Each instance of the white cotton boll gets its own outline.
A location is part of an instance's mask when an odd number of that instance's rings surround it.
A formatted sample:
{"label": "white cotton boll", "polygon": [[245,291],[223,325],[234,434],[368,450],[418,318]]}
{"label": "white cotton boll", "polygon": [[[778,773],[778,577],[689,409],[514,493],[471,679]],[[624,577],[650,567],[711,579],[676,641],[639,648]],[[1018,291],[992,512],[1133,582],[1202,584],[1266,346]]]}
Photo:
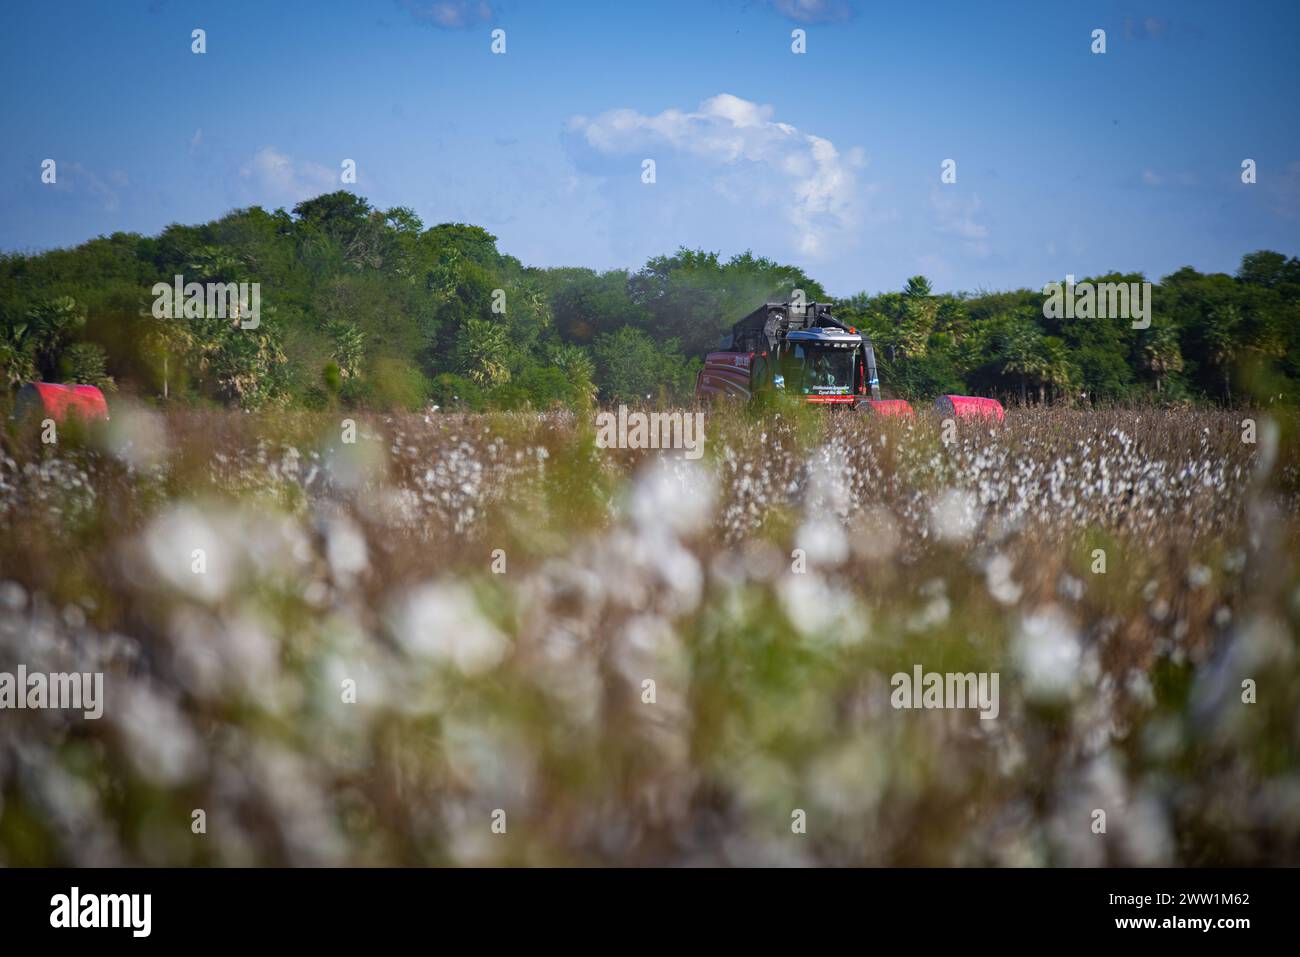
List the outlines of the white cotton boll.
{"label": "white cotton boll", "polygon": [[978,528],[981,516],[981,510],[976,496],[968,491],[957,489],[949,489],[940,494],[938,499],[931,507],[931,525],[937,537],[942,541],[961,542],[969,540]]}
{"label": "white cotton boll", "polygon": [[326,549],[326,557],[335,581],[346,582],[367,569],[368,555],[366,540],[362,532],[352,520],[345,515],[340,515],[330,519],[325,527]]}
{"label": "white cotton boll", "polygon": [[520,728],[497,722],[452,714],[443,719],[442,742],[449,770],[460,783],[492,802],[521,811],[527,806],[535,777],[535,759]]}
{"label": "white cotton boll", "polygon": [[161,416],[157,413],[132,403],[116,404],[106,427],[105,438],[108,450],[116,457],[134,469],[145,469],[161,463],[167,456],[167,435]]}
{"label": "white cotton boll", "polygon": [[1049,605],[1023,619],[1014,642],[1014,651],[1017,664],[1024,678],[1030,697],[1050,699],[1067,695],[1073,687],[1080,670],[1081,650],[1078,634],[1072,621],[1054,605]]}
{"label": "white cotton boll", "polygon": [[659,577],[666,587],[660,598],[675,614],[685,614],[694,611],[698,606],[703,593],[703,569],[693,553],[674,543],[655,550],[654,566]]}
{"label": "white cotton boll", "polygon": [[633,488],[630,512],[637,525],[644,529],[665,528],[678,535],[687,535],[704,529],[712,519],[714,496],[714,484],[711,474],[698,464],[685,460],[673,463],[661,459],[642,472]]}
{"label": "white cotton boll", "polygon": [[795,543],[797,547],[804,550],[810,563],[815,564],[833,566],[841,564],[847,559],[849,552],[849,543],[843,527],[839,521],[830,517],[822,516],[811,518],[800,527],[796,535]]}
{"label": "white cotton boll", "polygon": [[342,489],[358,490],[383,478],[384,452],[382,446],[365,435],[358,434],[354,443],[340,443],[325,452],[323,464],[331,483]]}
{"label": "white cotton boll", "polygon": [[1018,602],[1024,589],[1012,579],[1013,563],[1009,557],[1001,553],[996,553],[985,565],[986,584],[992,597],[1002,605],[1013,605]]}
{"label": "white cotton boll", "polygon": [[140,683],[120,683],[106,704],[105,714],[112,719],[125,740],[127,754],[141,776],[156,784],[166,786],[179,784],[192,778],[197,772],[202,761],[202,750],[188,722],[173,701]]}
{"label": "white cotton boll", "polygon": [[909,631],[922,633],[941,626],[948,621],[952,608],[951,602],[947,594],[947,583],[942,579],[936,578],[926,582],[919,588],[919,594],[926,599],[925,603],[907,618],[907,627]]}
{"label": "white cotton boll", "polygon": [[0,583],[0,606],[12,611],[20,611],[25,608],[27,601],[27,592],[19,582],[9,580]]}
{"label": "white cotton boll", "polygon": [[337,829],[323,781],[317,777],[317,771],[302,755],[270,741],[263,740],[256,743],[249,757],[254,779],[265,801],[272,809],[292,862],[299,866],[334,866],[343,862],[347,852],[345,840]]}
{"label": "white cotton boll", "polygon": [[305,604],[315,609],[322,609],[326,607],[330,598],[330,589],[325,582],[318,580],[312,580],[303,588],[302,597]]}
{"label": "white cotton boll", "polygon": [[237,524],[219,515],[210,515],[191,505],[181,505],[164,513],[154,520],[145,532],[144,543],[153,568],[168,584],[196,599],[214,602],[225,596],[232,584],[236,565],[235,545],[226,539],[226,532],[234,530]]}
{"label": "white cotton boll", "polygon": [[226,676],[227,687],[238,689],[247,697],[260,700],[267,709],[273,711],[286,703],[275,684],[281,673],[280,664],[281,649],[278,640],[269,633],[259,615],[241,611],[224,622],[224,633],[221,640]]}
{"label": "white cotton boll", "polygon": [[869,630],[867,611],[846,591],[832,587],[813,574],[787,576],[779,582],[778,593],[787,618],[795,628],[805,639],[824,645],[849,645],[864,640]]}
{"label": "white cotton boll", "polygon": [[409,654],[453,665],[467,676],[483,673],[500,663],[510,646],[504,635],[484,617],[472,592],[467,586],[457,583],[435,583],[419,586],[406,592],[394,605],[389,618],[395,636]]}
{"label": "white cotton boll", "polygon": [[889,780],[888,756],[875,736],[861,735],[844,743],[827,747],[813,759],[805,775],[805,787],[819,807],[835,815],[857,816],[870,814],[879,803]]}
{"label": "white cotton boll", "polygon": [[1246,619],[1236,633],[1238,651],[1244,664],[1251,669],[1259,669],[1275,666],[1290,667],[1295,657],[1294,643],[1285,620],[1271,614],[1263,614]]}
{"label": "white cotton boll", "polygon": [[1058,583],[1058,593],[1061,597],[1070,599],[1076,602],[1083,600],[1085,588],[1083,581],[1068,574],[1063,574]]}
{"label": "white cotton boll", "polygon": [[1148,708],[1155,706],[1156,700],[1155,691],[1149,675],[1143,670],[1135,668],[1130,670],[1125,680],[1125,686],[1130,698]]}
{"label": "white cotton boll", "polygon": [[213,617],[203,615],[194,605],[188,604],[178,608],[169,621],[168,632],[172,647],[172,661],[177,679],[188,693],[200,699],[213,698],[222,692],[225,675],[223,636]]}
{"label": "white cotton boll", "polygon": [[1131,803],[1121,819],[1121,838],[1129,863],[1138,867],[1170,866],[1175,863],[1174,856],[1175,841],[1171,831],[1168,814],[1162,801],[1152,794],[1143,794]]}

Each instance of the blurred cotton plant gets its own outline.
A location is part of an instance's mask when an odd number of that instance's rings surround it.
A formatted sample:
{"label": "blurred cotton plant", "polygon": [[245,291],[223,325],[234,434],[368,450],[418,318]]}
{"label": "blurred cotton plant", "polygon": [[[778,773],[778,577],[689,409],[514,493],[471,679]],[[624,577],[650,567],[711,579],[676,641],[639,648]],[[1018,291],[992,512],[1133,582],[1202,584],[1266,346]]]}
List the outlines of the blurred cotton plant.
{"label": "blurred cotton plant", "polygon": [[[937,418],[885,420],[791,409],[711,411],[703,459],[668,450],[598,449],[589,420],[569,414],[355,416],[349,432],[336,416],[166,412],[124,406],[105,429],[47,446],[9,435],[0,447],[0,671],[103,671],[106,701],[99,723],[56,710],[0,710],[0,864],[1117,864],[1300,863],[1300,789],[1297,782],[1300,460],[1291,419],[1266,418],[1259,443],[1242,442],[1239,415],[1209,411],[1012,411],[999,426],[962,422],[947,443]],[[987,721],[965,710],[891,708],[889,676],[919,664],[929,673],[1001,673],[999,716]]]}

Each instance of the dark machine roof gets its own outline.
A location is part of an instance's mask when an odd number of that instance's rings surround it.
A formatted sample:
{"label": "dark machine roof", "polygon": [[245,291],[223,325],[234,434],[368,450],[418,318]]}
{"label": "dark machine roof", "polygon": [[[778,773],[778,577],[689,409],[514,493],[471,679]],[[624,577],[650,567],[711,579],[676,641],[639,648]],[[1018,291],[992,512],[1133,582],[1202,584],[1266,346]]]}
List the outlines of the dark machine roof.
{"label": "dark machine roof", "polygon": [[767,302],[733,325],[729,348],[736,351],[753,352],[770,351],[791,332],[819,328],[831,328],[849,331],[849,327],[832,316],[830,305],[825,303],[805,303],[802,308],[792,302]]}

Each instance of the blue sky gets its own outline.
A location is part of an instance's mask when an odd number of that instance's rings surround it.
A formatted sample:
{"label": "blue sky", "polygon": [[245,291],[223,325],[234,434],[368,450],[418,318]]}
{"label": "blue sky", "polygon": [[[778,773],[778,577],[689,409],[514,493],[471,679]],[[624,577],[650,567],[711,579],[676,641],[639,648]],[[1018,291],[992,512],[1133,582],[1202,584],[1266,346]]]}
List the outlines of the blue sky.
{"label": "blue sky", "polygon": [[[1155,279],[1181,266],[1234,272],[1242,254],[1262,247],[1300,255],[1300,3],[1135,0],[901,3],[860,0],[700,0],[684,3],[544,2],[536,0],[372,0],[368,2],[5,2],[0,9],[0,249],[28,251],[73,244],[121,229],[154,233],[171,222],[204,222],[240,205],[285,206],[339,186],[340,163],[356,160],[358,192],[380,207],[411,205],[427,224],[456,220],[482,225],[525,264],[631,268],[683,244],[732,254],[746,250],[803,266],[837,295],[900,288],[909,274],[926,273],[940,290],[1033,287],[1063,275],[1139,269]],[[41,184],[41,162],[56,159],[58,183]],[[1257,162],[1258,183],[1241,183],[1241,161]],[[506,54],[491,53],[491,30],[506,30]],[[194,28],[206,30],[207,53],[190,52]],[[1090,52],[1095,28],[1106,29],[1106,54]],[[957,182],[939,182],[945,159],[956,160]],[[806,54],[790,51],[794,29],[806,30]],[[655,160],[655,183],[641,182],[644,159]]]}

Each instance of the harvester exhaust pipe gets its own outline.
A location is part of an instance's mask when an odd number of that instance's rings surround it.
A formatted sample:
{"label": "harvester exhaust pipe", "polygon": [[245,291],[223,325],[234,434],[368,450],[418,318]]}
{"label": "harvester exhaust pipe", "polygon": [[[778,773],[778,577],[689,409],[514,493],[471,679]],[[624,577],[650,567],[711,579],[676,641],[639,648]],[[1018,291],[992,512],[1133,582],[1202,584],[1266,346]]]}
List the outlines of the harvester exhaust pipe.
{"label": "harvester exhaust pipe", "polygon": [[872,399],[879,402],[881,395],[875,355],[873,346],[870,340],[863,336],[864,355],[867,369],[867,377]]}

